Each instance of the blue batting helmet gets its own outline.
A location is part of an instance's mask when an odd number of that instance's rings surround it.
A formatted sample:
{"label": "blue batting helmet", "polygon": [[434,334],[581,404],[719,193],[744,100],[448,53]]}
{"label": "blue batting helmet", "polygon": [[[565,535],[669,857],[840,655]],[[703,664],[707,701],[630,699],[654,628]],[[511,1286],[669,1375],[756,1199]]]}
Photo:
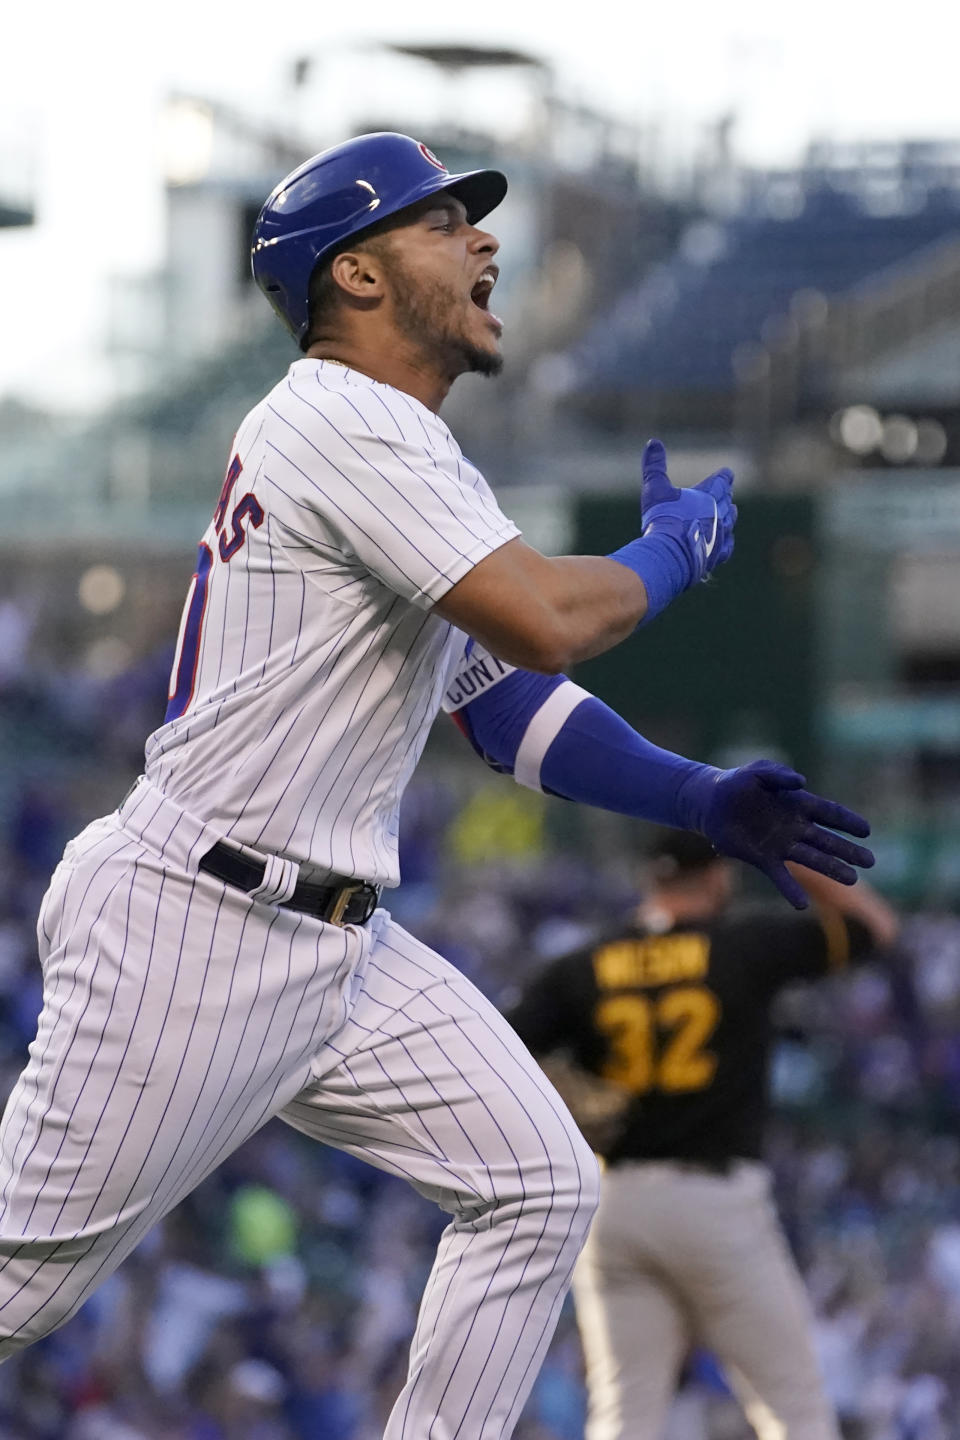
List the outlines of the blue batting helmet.
{"label": "blue batting helmet", "polygon": [[299,344],[308,332],[308,282],[318,261],[358,232],[424,198],[444,190],[464,202],[470,223],[476,223],[501,202],[507,190],[507,179],[497,170],[478,170],[453,175],[421,142],[399,133],[379,132],[357,137],[312,157],[281,181],[265,202],[254,228],[251,256],[254,279]]}

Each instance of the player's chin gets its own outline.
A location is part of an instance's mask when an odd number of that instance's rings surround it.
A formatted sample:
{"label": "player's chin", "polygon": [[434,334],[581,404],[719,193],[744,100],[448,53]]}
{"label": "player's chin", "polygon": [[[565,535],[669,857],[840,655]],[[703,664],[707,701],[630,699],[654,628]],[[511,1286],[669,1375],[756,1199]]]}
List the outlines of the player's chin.
{"label": "player's chin", "polygon": [[481,336],[472,335],[463,339],[463,356],[465,363],[465,368],[469,371],[492,377],[500,374],[503,368],[504,360],[500,346],[500,334],[487,324]]}
{"label": "player's chin", "polygon": [[468,370],[489,377],[495,377],[502,372],[504,361],[503,356],[498,350],[494,352],[478,349],[471,352],[469,357]]}

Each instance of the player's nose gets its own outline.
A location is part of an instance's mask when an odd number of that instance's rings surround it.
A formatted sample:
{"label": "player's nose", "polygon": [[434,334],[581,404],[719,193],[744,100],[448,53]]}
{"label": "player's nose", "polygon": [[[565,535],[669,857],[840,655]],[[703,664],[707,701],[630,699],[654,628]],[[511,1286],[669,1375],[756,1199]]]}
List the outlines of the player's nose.
{"label": "player's nose", "polygon": [[470,247],[473,252],[479,254],[485,253],[493,256],[499,251],[500,243],[496,236],[477,227],[472,227],[473,231],[470,242]]}

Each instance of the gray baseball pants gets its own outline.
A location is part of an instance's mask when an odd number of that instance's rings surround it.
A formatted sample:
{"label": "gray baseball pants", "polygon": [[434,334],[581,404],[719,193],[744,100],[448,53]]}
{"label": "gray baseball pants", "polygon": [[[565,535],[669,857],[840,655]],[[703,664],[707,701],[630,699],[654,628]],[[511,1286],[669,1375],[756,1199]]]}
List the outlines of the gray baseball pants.
{"label": "gray baseball pants", "polygon": [[739,1162],[727,1176],[667,1161],[614,1165],[602,1175],[600,1208],[573,1277],[577,1316],[587,1362],[589,1413],[585,1440],[659,1440],[686,1353],[693,1345],[704,1345],[721,1360],[759,1440],[838,1440],[837,1424],[826,1400],[812,1343],[810,1306],[774,1211],[767,1168],[755,1162]]}

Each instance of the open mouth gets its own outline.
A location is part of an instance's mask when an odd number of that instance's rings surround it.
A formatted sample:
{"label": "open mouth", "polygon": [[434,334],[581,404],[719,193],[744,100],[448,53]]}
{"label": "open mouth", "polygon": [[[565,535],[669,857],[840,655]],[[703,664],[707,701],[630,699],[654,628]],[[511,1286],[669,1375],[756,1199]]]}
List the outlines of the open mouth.
{"label": "open mouth", "polygon": [[484,271],[479,278],[471,291],[471,298],[476,307],[488,312],[490,298],[495,282],[496,277],[489,271]]}
{"label": "open mouth", "polygon": [[473,304],[487,315],[491,322],[495,322],[498,328],[502,328],[502,322],[489,309],[490,298],[498,277],[495,268],[491,267],[482,272],[469,294]]}

